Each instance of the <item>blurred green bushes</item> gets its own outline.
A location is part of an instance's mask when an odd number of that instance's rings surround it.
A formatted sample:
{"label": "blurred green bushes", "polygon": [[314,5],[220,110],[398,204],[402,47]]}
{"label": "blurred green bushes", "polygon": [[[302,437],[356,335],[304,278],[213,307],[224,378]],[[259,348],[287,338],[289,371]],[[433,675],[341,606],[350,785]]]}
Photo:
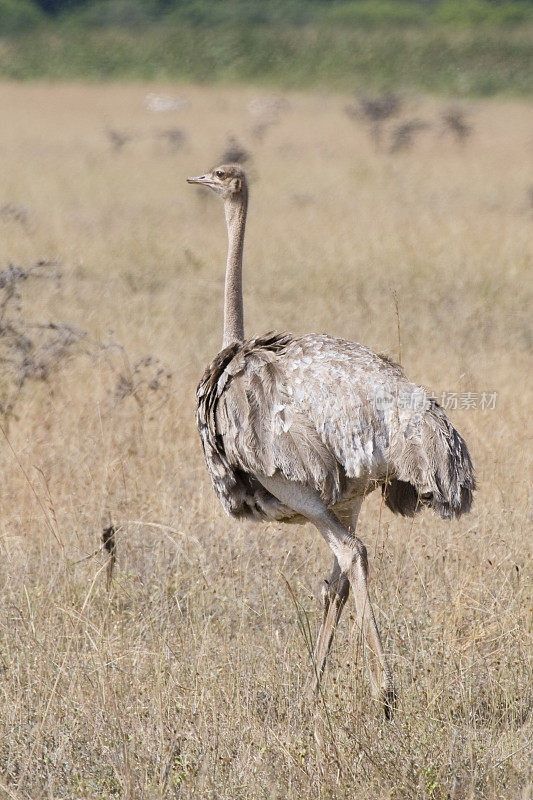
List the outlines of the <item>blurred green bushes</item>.
{"label": "blurred green bushes", "polygon": [[437,23],[453,24],[459,26],[472,26],[482,24],[496,26],[518,25],[533,19],[533,4],[528,2],[489,2],[485,0],[445,0],[435,5],[431,18]]}
{"label": "blurred green bushes", "polygon": [[[25,25],[32,27],[48,18],[58,23],[67,19],[82,26],[137,25],[162,21],[209,27],[225,25],[275,25],[339,24],[372,27],[397,25],[420,26],[434,23],[459,26],[488,25],[518,25],[533,18],[533,0],[0,0],[0,34],[21,29]],[[9,27],[9,19],[17,22]]]}
{"label": "blurred green bushes", "polygon": [[529,94],[533,91],[533,0],[425,0],[263,0],[0,0],[0,76],[17,79],[182,79],[200,81],[261,81],[289,87],[315,86],[386,89],[404,87],[459,94],[485,95],[503,92]]}
{"label": "blurred green bushes", "polygon": [[45,15],[38,5],[32,0],[0,0],[0,36],[4,36],[18,33],[35,27],[40,24],[44,24],[46,19]]}
{"label": "blurred green bushes", "polygon": [[516,0],[509,2],[491,2],[487,0],[438,0],[434,2],[417,2],[405,0],[354,0],[350,2],[326,4],[321,19],[337,23],[374,27],[395,25],[408,26],[419,26],[437,23],[462,27],[484,24],[495,26],[506,25],[517,25],[533,18],[533,3],[522,0]]}
{"label": "blurred green bushes", "polygon": [[429,9],[423,7],[417,3],[398,0],[360,0],[360,2],[348,2],[340,4],[336,4],[329,8],[325,7],[321,16],[323,22],[373,27],[396,25],[418,25],[427,23],[430,18]]}

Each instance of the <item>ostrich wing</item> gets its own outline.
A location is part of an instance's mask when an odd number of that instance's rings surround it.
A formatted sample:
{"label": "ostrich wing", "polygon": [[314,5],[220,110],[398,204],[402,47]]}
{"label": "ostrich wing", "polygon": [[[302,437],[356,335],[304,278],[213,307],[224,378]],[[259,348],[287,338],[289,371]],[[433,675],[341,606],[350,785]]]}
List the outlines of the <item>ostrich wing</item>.
{"label": "ostrich wing", "polygon": [[473,489],[471,466],[466,446],[438,406],[421,389],[407,380],[399,366],[358,344],[323,335],[311,335],[300,337],[276,333],[232,345],[220,353],[204,375],[198,390],[198,421],[208,467],[215,489],[227,510],[234,515],[278,516],[287,511],[262,488],[254,476],[270,476],[279,471],[286,479],[314,487],[328,506],[340,501],[348,478],[358,479],[364,484],[395,482],[389,506],[400,513],[412,513],[422,495],[444,515],[450,515],[443,504],[462,505],[461,485]]}

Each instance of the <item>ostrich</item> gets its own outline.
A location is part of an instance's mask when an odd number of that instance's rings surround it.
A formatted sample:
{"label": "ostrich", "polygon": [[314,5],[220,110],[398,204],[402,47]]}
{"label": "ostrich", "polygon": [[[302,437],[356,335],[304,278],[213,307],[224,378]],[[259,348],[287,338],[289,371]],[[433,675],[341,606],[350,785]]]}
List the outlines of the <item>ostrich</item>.
{"label": "ostrich", "polygon": [[315,648],[310,694],[318,689],[337,624],[352,587],[359,621],[367,645],[373,683],[388,719],[392,714],[396,697],[391,671],[386,658],[367,589],[368,564],[366,547],[354,533],[362,501],[368,493],[380,486],[387,506],[394,512],[410,517],[423,506],[430,506],[445,519],[469,511],[476,482],[466,443],[449,422],[440,406],[406,378],[400,366],[359,344],[326,335],[295,335],[274,332],[244,340],[242,285],[242,258],[248,199],[247,179],[241,166],[231,163],[186,181],[207,186],[223,199],[228,233],[222,349],[207,368],[198,386],[197,422],[213,487],[227,513],[237,518],[314,523],[334,554],[333,569],[322,589],[323,617]]}

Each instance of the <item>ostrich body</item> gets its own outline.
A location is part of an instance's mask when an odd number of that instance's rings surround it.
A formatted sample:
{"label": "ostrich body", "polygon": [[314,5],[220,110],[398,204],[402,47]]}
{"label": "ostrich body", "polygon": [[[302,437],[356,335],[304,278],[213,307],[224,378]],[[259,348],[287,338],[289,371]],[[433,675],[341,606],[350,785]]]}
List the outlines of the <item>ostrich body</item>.
{"label": "ostrich body", "polygon": [[227,165],[187,181],[209,186],[224,200],[229,242],[226,273],[223,348],[206,370],[198,388],[197,420],[211,482],[227,513],[237,518],[294,522],[311,521],[332,549],[334,561],[330,578],[323,585],[324,616],[316,644],[312,686],[317,689],[340,615],[352,586],[359,619],[371,657],[372,676],[389,717],[396,697],[390,669],[386,659],[367,590],[367,549],[354,532],[363,498],[380,486],[387,506],[395,513],[411,516],[426,504],[446,519],[469,511],[475,486],[471,460],[465,443],[436,402],[406,378],[400,366],[356,343],[324,335],[297,335],[273,333],[244,341],[242,290],[242,258],[248,195],[245,173],[239,165]]}

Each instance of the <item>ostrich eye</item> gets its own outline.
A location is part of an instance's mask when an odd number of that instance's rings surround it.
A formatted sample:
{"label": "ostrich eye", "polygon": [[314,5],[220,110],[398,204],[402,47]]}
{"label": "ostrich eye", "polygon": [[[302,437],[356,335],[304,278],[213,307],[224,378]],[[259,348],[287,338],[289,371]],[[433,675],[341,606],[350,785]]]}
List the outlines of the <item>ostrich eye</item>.
{"label": "ostrich eye", "polygon": [[217,170],[215,173],[216,177],[222,179],[225,177],[225,173],[221,170]]}

